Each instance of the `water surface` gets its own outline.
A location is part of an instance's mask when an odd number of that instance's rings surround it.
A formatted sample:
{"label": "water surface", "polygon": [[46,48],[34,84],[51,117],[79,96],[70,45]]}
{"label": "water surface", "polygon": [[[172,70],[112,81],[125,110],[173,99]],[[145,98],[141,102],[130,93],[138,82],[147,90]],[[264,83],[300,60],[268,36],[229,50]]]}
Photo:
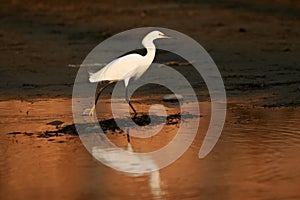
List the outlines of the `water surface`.
{"label": "water surface", "polygon": [[[78,136],[69,135],[47,138],[38,138],[37,135],[42,131],[54,129],[56,128],[45,123],[55,120],[62,120],[68,124],[72,122],[69,99],[54,99],[50,100],[40,100],[32,102],[10,101],[0,101],[1,112],[0,157],[0,199],[147,199],[260,199],[299,199],[300,169],[299,153],[300,149],[300,123],[299,108],[254,108],[243,105],[229,105],[227,120],[221,137],[214,149],[205,159],[198,159],[198,152],[208,125],[210,108],[208,103],[200,103],[201,114],[200,127],[194,142],[181,158],[169,166],[155,173],[135,176],[122,173],[105,166],[93,158],[85,149]],[[166,142],[161,135],[144,142],[140,139],[132,138],[132,150],[141,151],[161,146]],[[121,147],[127,148],[126,135],[108,133],[109,137]],[[171,136],[179,128],[174,125],[170,125],[166,128]],[[26,131],[34,134],[30,136],[19,134],[6,134],[13,131]]]}

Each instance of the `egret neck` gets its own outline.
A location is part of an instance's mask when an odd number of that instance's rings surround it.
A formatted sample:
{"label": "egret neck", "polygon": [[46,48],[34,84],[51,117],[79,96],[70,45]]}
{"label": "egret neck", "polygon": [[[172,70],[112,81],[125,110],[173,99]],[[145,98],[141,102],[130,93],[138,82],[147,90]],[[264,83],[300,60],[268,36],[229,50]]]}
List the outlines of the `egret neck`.
{"label": "egret neck", "polygon": [[135,78],[136,79],[140,78],[141,75],[150,67],[152,62],[153,62],[155,55],[156,52],[156,48],[153,42],[153,39],[151,38],[147,38],[146,36],[142,42],[143,46],[146,48],[147,52],[145,56],[143,56],[143,65],[139,67],[137,74]]}
{"label": "egret neck", "polygon": [[147,64],[151,64],[154,59],[156,51],[156,48],[153,42],[154,41],[146,41],[144,42],[143,40],[143,44],[146,49],[147,49],[147,53],[144,57],[145,60]]}

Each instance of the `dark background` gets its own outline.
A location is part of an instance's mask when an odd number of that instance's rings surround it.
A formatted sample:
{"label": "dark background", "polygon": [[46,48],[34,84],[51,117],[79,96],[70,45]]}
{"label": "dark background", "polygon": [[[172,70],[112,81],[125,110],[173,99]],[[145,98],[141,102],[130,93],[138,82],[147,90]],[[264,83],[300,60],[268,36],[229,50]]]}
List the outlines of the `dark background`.
{"label": "dark background", "polygon": [[299,2],[290,0],[237,1],[233,0],[227,1],[146,1],[78,1],[38,1],[32,0],[26,1],[12,0],[10,1],[2,1],[0,9],[0,83],[0,99],[21,99],[43,97],[71,97],[73,83],[78,68],[67,67],[71,64],[78,65],[93,48],[103,40],[112,35],[133,28],[149,26],[170,28],[182,32],[197,40],[210,54],[219,68],[224,80],[228,96],[234,98],[245,98],[256,105],[265,106],[296,106],[300,104],[299,30],[300,6]]}

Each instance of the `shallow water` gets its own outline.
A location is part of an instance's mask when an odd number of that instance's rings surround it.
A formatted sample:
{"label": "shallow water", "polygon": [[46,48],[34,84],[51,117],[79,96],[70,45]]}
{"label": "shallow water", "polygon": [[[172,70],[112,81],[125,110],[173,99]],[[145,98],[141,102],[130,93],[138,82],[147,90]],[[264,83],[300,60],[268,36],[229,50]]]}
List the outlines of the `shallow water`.
{"label": "shallow water", "polygon": [[[209,121],[209,103],[200,103],[201,115],[199,132],[193,143],[185,154],[173,164],[154,173],[140,176],[134,176],[118,172],[101,164],[90,155],[82,144],[78,136],[67,135],[48,138],[38,138],[37,134],[42,131],[55,129],[55,127],[45,124],[54,120],[61,120],[68,124],[72,123],[72,117],[69,99],[53,99],[30,102],[12,101],[0,102],[1,112],[0,157],[0,199],[147,199],[299,199],[300,169],[300,160],[299,156],[300,146],[300,121],[299,108],[254,108],[243,105],[229,105],[227,120],[221,137],[214,149],[206,158],[199,160],[198,154],[201,143]],[[132,138],[132,149],[139,151],[144,151],[151,147],[159,147],[166,142],[161,140],[162,136],[156,136],[151,141],[144,142],[140,139]],[[108,134],[110,139],[126,149],[126,134]],[[12,135],[7,132],[20,131],[33,132],[32,137],[21,134]],[[166,127],[170,134],[177,129],[176,125],[171,125]],[[142,103],[138,107],[143,108]]]}

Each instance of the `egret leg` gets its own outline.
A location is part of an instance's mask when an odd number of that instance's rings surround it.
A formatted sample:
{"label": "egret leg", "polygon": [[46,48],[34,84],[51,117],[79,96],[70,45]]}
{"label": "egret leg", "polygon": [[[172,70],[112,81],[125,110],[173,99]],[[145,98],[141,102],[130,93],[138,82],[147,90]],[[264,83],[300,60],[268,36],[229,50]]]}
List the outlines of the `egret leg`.
{"label": "egret leg", "polygon": [[115,82],[116,81],[109,81],[107,84],[102,87],[98,89],[97,94],[94,105],[92,107],[90,110],[89,115],[92,116],[93,116],[96,106],[98,100],[103,90],[111,84]]}
{"label": "egret leg", "polygon": [[130,145],[130,136],[128,132],[127,133],[127,140]]}
{"label": "egret leg", "polygon": [[135,109],[132,105],[128,97],[128,90],[126,86],[125,91],[125,97],[126,101],[129,105],[133,111],[134,113],[134,118],[137,114],[137,113]]}

